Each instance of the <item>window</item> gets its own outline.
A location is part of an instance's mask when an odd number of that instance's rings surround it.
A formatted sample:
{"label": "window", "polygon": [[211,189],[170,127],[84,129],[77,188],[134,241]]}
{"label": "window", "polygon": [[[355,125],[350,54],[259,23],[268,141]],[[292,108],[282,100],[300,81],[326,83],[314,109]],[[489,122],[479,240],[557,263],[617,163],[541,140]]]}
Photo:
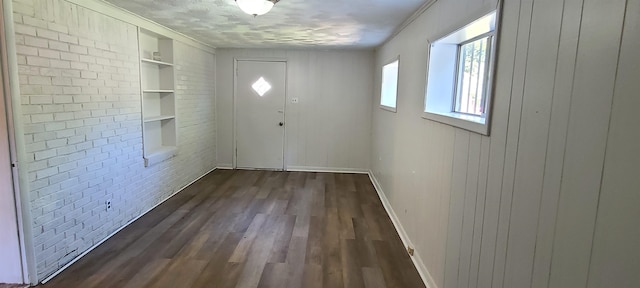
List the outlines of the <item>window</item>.
{"label": "window", "polygon": [[262,77],[260,77],[252,86],[253,90],[261,97],[264,96],[266,92],[267,92],[272,88],[270,84]]}
{"label": "window", "polygon": [[487,50],[489,46],[492,36],[484,36],[478,39],[459,45],[458,59],[457,88],[454,108],[453,112],[463,113],[480,116],[484,115],[486,99],[486,73],[489,54]]}
{"label": "window", "polygon": [[488,120],[490,115],[491,85],[495,55],[496,10],[487,15],[448,35],[433,42],[430,47],[424,117],[436,121],[486,135],[489,134]]}
{"label": "window", "polygon": [[399,63],[399,59],[394,60],[394,61],[383,66],[382,73],[381,96],[380,104],[381,108],[395,112],[396,108],[398,85]]}

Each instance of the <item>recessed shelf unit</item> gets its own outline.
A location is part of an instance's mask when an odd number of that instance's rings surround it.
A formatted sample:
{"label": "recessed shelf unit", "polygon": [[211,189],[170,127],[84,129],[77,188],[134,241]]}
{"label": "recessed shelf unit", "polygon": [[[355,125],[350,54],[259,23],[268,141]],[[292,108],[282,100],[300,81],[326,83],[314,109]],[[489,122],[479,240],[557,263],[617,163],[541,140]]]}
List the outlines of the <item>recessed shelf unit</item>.
{"label": "recessed shelf unit", "polygon": [[163,161],[176,155],[177,151],[176,99],[175,94],[175,73],[173,65],[173,40],[153,32],[140,28],[138,32],[140,56],[141,93],[142,97],[143,141],[145,166],[149,166]]}

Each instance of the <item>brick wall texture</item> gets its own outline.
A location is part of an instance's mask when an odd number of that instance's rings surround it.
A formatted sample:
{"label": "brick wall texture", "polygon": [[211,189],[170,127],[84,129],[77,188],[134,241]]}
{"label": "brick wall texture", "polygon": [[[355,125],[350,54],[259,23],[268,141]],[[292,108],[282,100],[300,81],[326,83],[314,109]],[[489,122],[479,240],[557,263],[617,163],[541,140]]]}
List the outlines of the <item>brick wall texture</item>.
{"label": "brick wall texture", "polygon": [[[21,169],[28,169],[29,185],[29,202],[32,214],[33,238],[39,280],[43,279],[116,230],[197,178],[215,167],[216,135],[214,90],[215,68],[214,55],[174,40],[178,137],[178,153],[176,157],[150,167],[144,167],[141,114],[141,103],[137,27],[119,20],[62,0],[13,0],[14,18],[20,85],[21,115],[27,154],[26,165]],[[106,211],[105,200],[112,200],[113,210]]]}

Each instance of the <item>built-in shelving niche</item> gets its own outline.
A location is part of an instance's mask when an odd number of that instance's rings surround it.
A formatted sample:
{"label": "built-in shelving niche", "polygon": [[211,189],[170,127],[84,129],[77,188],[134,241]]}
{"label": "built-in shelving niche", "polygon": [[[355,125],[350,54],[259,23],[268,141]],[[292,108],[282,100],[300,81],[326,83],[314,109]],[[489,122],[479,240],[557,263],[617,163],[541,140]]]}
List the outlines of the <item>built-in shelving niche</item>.
{"label": "built-in shelving niche", "polygon": [[175,75],[173,63],[173,40],[145,29],[139,29],[139,36],[141,84],[144,150],[145,167],[164,161],[176,155],[177,151],[176,99],[175,94]]}

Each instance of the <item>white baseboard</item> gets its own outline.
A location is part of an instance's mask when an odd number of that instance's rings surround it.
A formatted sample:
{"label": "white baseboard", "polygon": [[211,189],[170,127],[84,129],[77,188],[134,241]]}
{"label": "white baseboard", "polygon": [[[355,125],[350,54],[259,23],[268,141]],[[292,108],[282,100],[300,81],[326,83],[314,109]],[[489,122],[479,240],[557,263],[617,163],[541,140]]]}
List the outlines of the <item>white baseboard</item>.
{"label": "white baseboard", "polygon": [[215,168],[218,170],[232,170],[234,169],[232,165],[220,165]]}
{"label": "white baseboard", "polygon": [[[401,239],[405,247],[413,247],[415,250],[415,245],[413,245],[408,235],[402,225],[397,215],[394,211],[391,205],[383,191],[373,172],[369,170],[368,174],[375,189],[384,207]],[[417,250],[416,250],[413,256],[410,257],[413,263],[427,288],[437,288],[437,285],[428,271]]]}
{"label": "white baseboard", "polygon": [[362,174],[369,174],[369,172],[365,170],[353,168],[346,168],[324,167],[302,166],[288,166],[285,171],[298,172],[316,172],[337,173],[341,173]]}
{"label": "white baseboard", "polygon": [[189,186],[215,170],[220,168],[217,167],[210,170],[181,188],[169,196],[141,214],[128,222],[91,247],[76,257],[68,263],[58,270],[40,282],[43,284],[46,283],[55,277],[89,253],[102,244],[108,240],[116,234],[143,216],[168,200]]}

